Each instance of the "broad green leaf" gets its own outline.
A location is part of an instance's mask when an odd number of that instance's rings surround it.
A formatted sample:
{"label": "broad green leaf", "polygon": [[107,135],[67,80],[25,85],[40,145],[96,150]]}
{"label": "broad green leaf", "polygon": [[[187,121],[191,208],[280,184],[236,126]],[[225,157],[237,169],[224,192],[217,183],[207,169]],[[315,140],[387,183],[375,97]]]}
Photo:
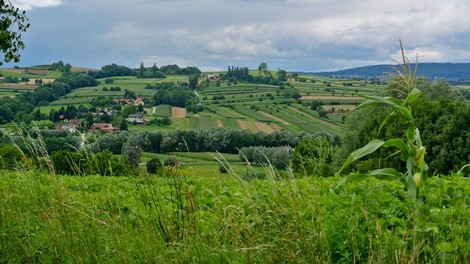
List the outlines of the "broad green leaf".
{"label": "broad green leaf", "polygon": [[392,168],[386,168],[382,169],[378,169],[370,172],[370,175],[378,179],[387,180],[396,180],[400,178],[401,178],[401,174],[396,170]]}
{"label": "broad green leaf", "polygon": [[410,142],[414,140],[415,134],[416,129],[415,131],[414,126],[415,125],[409,125],[406,131],[406,137]]}
{"label": "broad green leaf", "polygon": [[358,109],[381,103],[389,105],[395,108],[397,108],[401,107],[401,105],[399,101],[395,98],[391,97],[368,96],[361,96],[364,98],[369,99],[364,102],[360,104],[357,108]]}
{"label": "broad green leaf", "polygon": [[409,148],[409,147],[404,140],[397,138],[395,139],[391,139],[387,140],[384,144],[384,147],[395,147],[399,149],[404,154],[408,154],[411,152]]}
{"label": "broad green leaf", "polygon": [[407,171],[407,176],[409,177],[413,177],[413,169],[414,161],[412,156],[409,156],[407,159],[406,163]]}
{"label": "broad green leaf", "polygon": [[382,122],[379,128],[377,135],[380,135],[381,132],[383,127],[386,125],[391,117],[396,114],[396,111],[394,111],[388,115]]}
{"label": "broad green leaf", "polygon": [[401,114],[407,121],[412,122],[414,121],[414,119],[412,115],[410,110],[406,107],[403,106],[397,109]]}
{"label": "broad green leaf", "polygon": [[406,105],[412,104],[422,93],[419,89],[415,88],[408,94],[408,95],[403,104]]}
{"label": "broad green leaf", "polygon": [[374,152],[384,144],[385,142],[381,140],[375,139],[371,141],[365,146],[352,152],[348,157],[339,171],[340,172],[349,165],[353,162],[361,158]]}

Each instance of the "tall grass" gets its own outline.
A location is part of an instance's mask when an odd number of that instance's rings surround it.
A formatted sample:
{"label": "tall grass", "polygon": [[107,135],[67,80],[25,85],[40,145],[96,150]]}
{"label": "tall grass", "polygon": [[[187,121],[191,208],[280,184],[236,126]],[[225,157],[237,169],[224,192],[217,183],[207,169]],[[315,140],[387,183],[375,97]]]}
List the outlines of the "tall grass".
{"label": "tall grass", "polygon": [[470,261],[470,210],[470,181],[458,174],[443,178],[434,177],[429,179],[420,196],[426,200],[418,212],[400,182],[383,182],[372,178],[366,182],[346,182],[337,188],[340,178],[309,178],[295,179],[291,173],[283,174],[268,165],[265,180],[253,179],[248,181],[239,175],[217,180],[194,177],[185,170],[174,168],[163,170],[158,176],[114,177],[93,176],[79,177],[55,175],[52,164],[43,150],[37,149],[35,153],[44,153],[38,166],[31,166],[16,172],[0,171],[0,263],[72,262],[139,263],[276,263],[291,262],[314,263],[418,263],[425,262],[466,263]]}
{"label": "tall grass", "polygon": [[89,176],[85,177],[55,176],[49,173],[29,171],[15,172],[2,172],[0,186],[0,262],[159,262],[248,263],[257,262],[268,263],[291,262],[320,263],[356,262],[385,263],[432,262],[465,263],[469,261],[470,213],[468,209],[470,189],[469,179],[456,175],[446,178],[430,178],[422,194],[427,198],[426,209],[416,212],[400,182],[386,183],[372,179],[368,182],[346,183],[334,191],[339,179],[333,178],[281,178],[274,169],[268,169],[268,179],[247,181],[239,177],[217,181],[193,178],[180,170],[169,170],[161,177],[141,177],[137,178]]}

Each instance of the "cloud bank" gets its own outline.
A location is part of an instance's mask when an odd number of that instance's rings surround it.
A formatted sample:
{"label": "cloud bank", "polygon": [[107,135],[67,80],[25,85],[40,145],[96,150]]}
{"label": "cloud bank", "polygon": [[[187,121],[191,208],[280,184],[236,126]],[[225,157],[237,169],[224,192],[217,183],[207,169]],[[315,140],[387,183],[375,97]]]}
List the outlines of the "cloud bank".
{"label": "cloud bank", "polygon": [[461,1],[349,0],[195,0],[130,0],[126,1],[94,0],[61,1],[57,0],[27,1],[17,0],[19,4],[33,10],[29,13],[32,26],[26,40],[27,47],[22,58],[24,64],[47,63],[60,59],[78,65],[97,67],[110,63],[116,63],[137,67],[141,62],[160,65],[171,64],[198,66],[204,69],[224,69],[229,65],[256,67],[262,62],[267,62],[271,69],[279,68],[296,71],[315,71],[339,69],[382,63],[393,63],[399,49],[398,39],[402,39],[409,57],[414,58],[417,52],[420,62],[470,62],[470,15],[470,3]]}

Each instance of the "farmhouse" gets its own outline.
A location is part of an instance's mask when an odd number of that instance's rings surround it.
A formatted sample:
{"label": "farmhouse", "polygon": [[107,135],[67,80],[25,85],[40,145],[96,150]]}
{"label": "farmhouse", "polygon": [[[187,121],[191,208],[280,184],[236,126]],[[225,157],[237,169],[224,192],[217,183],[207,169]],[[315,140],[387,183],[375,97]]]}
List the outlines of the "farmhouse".
{"label": "farmhouse", "polygon": [[114,99],[113,101],[120,105],[131,105],[133,102],[133,100],[131,99]]}
{"label": "farmhouse", "polygon": [[76,132],[77,130],[75,125],[58,125],[57,127],[56,125],[56,130],[61,131],[66,131],[66,132],[71,134]]}
{"label": "farmhouse", "polygon": [[130,114],[127,120],[130,123],[135,123],[141,125],[147,125],[148,123],[149,122],[145,119],[144,119],[142,114]]}
{"label": "farmhouse", "polygon": [[134,100],[133,104],[134,102],[134,105],[145,105],[145,104],[142,97],[138,97]]}
{"label": "farmhouse", "polygon": [[220,75],[215,74],[211,74],[207,76],[207,80],[212,83],[221,81],[221,80],[219,76]]}
{"label": "farmhouse", "polygon": [[74,118],[69,120],[69,125],[80,126],[82,125],[82,120],[81,120],[77,118]]}
{"label": "farmhouse", "polygon": [[110,132],[110,133],[119,131],[119,129],[118,128],[114,128],[112,124],[108,123],[93,123],[89,130],[91,132],[99,131]]}

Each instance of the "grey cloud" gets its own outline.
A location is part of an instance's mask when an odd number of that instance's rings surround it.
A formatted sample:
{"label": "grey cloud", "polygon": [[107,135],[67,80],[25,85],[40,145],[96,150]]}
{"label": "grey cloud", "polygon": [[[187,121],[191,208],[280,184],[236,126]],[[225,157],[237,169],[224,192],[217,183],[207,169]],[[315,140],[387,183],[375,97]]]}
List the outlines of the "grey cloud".
{"label": "grey cloud", "polygon": [[124,1],[98,0],[67,1],[57,8],[33,10],[31,18],[32,27],[27,34],[27,46],[23,58],[24,64],[45,63],[44,59],[60,58],[74,64],[97,67],[112,62],[135,66],[141,62],[162,64],[177,63],[188,65],[203,66],[208,69],[225,69],[227,65],[235,65],[255,67],[262,61],[267,61],[271,68],[283,68],[289,70],[329,70],[376,63],[390,63],[391,58],[398,50],[398,38],[402,38],[408,50],[422,52],[424,60],[470,60],[470,31],[468,27],[470,20],[466,14],[470,11],[469,5],[457,7],[450,3],[419,0],[411,3],[405,0],[389,1],[333,0],[260,0],[256,1],[234,0],[164,1],[136,0]]}

